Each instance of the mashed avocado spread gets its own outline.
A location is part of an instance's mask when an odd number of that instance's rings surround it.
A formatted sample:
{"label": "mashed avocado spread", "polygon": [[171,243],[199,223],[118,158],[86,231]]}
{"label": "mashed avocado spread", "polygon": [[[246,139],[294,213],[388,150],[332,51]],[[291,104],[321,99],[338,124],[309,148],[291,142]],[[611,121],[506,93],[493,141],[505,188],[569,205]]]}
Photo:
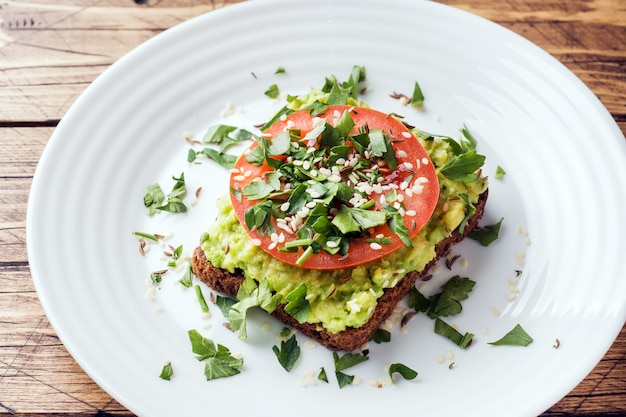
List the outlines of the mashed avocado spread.
{"label": "mashed avocado spread", "polygon": [[[258,282],[266,280],[271,290],[284,298],[304,282],[307,290],[306,298],[312,310],[306,321],[317,325],[332,333],[337,333],[349,327],[358,328],[368,321],[385,289],[393,287],[408,272],[422,270],[435,255],[435,245],[447,237],[466,220],[468,209],[478,200],[479,196],[487,187],[487,180],[479,175],[470,182],[454,181],[441,173],[440,169],[458,156],[458,149],[449,141],[436,136],[428,135],[416,129],[415,133],[428,153],[437,170],[440,188],[439,200],[434,212],[426,226],[412,239],[413,248],[403,247],[381,259],[349,269],[325,270],[304,269],[281,262],[254,245],[235,214],[229,196],[222,197],[217,203],[219,212],[215,224],[202,236],[201,244],[206,257],[214,266],[232,272],[239,271]],[[320,95],[316,93],[312,97],[319,99]],[[302,100],[302,104],[312,100]]]}

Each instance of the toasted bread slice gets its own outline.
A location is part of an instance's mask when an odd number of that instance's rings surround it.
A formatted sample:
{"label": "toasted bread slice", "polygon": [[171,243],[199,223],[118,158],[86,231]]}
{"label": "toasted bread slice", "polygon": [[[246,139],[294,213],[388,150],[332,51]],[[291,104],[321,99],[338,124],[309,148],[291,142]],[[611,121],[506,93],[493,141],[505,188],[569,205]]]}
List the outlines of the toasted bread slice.
{"label": "toasted bread slice", "polygon": [[[331,350],[353,351],[366,343],[380,326],[389,316],[395,307],[410,291],[415,286],[416,280],[427,275],[429,270],[440,258],[448,253],[451,247],[465,238],[469,232],[476,227],[483,214],[489,191],[485,190],[475,205],[476,211],[468,220],[463,234],[456,230],[447,238],[435,246],[436,256],[426,266],[422,271],[414,271],[407,274],[393,287],[385,290],[369,320],[362,326],[358,328],[349,328],[337,333],[332,333],[320,328],[316,324],[300,323],[290,315],[280,306],[273,312],[274,316],[282,322],[300,331],[307,336],[317,341]],[[197,247],[194,251],[192,261],[192,270],[197,277],[211,288],[217,291],[234,297],[244,279],[243,275],[237,272],[233,273],[213,266],[206,257],[202,247]]]}

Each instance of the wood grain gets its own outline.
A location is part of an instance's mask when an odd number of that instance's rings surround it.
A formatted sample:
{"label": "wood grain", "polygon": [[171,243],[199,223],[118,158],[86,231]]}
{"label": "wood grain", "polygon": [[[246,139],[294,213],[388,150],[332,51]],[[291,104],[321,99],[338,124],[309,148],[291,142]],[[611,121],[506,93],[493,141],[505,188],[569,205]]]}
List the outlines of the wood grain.
{"label": "wood grain", "polygon": [[[40,304],[31,279],[26,250],[26,213],[30,186],[37,163],[55,126],[78,96],[95,78],[128,51],[166,29],[190,18],[238,1],[162,0],[146,0],[137,4],[130,0],[106,0],[8,1],[0,2],[0,415],[33,416],[133,416],[127,410],[109,396],[82,371],[65,349],[47,320]],[[440,2],[474,13],[501,24],[542,47],[581,78],[606,106],[622,131],[626,134],[626,3],[622,0],[512,0],[497,2],[490,0],[441,0]],[[626,327],[603,359],[587,378],[566,397],[546,412],[545,416],[585,416],[626,415]]]}

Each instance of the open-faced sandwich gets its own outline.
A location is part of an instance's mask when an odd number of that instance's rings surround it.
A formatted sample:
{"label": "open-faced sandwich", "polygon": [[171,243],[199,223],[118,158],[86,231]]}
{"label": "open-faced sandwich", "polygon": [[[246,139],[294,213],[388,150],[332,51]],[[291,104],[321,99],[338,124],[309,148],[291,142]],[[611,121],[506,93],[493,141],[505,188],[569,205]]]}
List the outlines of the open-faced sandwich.
{"label": "open-faced sandwich", "polygon": [[332,350],[352,351],[365,344],[420,277],[425,277],[433,264],[475,227],[482,216],[487,197],[487,179],[480,174],[484,158],[475,152],[475,143],[469,134],[459,141],[426,133],[408,125],[397,115],[382,113],[356,101],[355,95],[331,78],[324,88],[295,99],[262,128],[262,134],[238,159],[230,177],[230,193],[218,201],[219,214],[211,228],[202,235],[200,246],[194,251],[192,267],[195,275],[213,289],[236,298],[228,313],[231,328],[245,338],[245,314],[251,307],[259,307]]}

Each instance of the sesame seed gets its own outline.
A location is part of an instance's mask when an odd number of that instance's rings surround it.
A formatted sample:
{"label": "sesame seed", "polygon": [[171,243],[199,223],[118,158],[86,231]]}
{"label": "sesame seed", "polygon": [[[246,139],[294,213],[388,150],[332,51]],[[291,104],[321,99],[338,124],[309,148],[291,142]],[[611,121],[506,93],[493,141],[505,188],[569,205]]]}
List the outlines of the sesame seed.
{"label": "sesame seed", "polygon": [[407,138],[411,138],[412,136],[413,135],[409,132],[405,131],[403,131],[402,134],[403,137]]}
{"label": "sesame seed", "polygon": [[256,238],[254,239],[252,239],[252,244],[256,246],[260,246],[262,243],[260,239]]}
{"label": "sesame seed", "polygon": [[371,248],[375,250],[381,250],[383,248],[381,244],[379,243],[373,242],[371,243],[370,244],[370,248]]}
{"label": "sesame seed", "polygon": [[[287,212],[289,210],[290,204],[289,202],[285,202],[280,206],[280,210],[283,212]],[[280,219],[278,220],[282,220],[284,219]]]}
{"label": "sesame seed", "polygon": [[338,243],[335,241],[327,241],[326,244],[329,248],[336,248],[338,247]]}
{"label": "sesame seed", "polygon": [[414,210],[407,210],[405,214],[408,216],[412,217],[416,215],[416,211]]}
{"label": "sesame seed", "polygon": [[422,158],[421,162],[423,163],[421,164],[428,165],[429,163],[429,159],[427,157],[423,157],[425,158]]}
{"label": "sesame seed", "polygon": [[244,181],[245,180],[245,176],[243,175],[237,175],[233,177],[234,180],[238,182]]}

